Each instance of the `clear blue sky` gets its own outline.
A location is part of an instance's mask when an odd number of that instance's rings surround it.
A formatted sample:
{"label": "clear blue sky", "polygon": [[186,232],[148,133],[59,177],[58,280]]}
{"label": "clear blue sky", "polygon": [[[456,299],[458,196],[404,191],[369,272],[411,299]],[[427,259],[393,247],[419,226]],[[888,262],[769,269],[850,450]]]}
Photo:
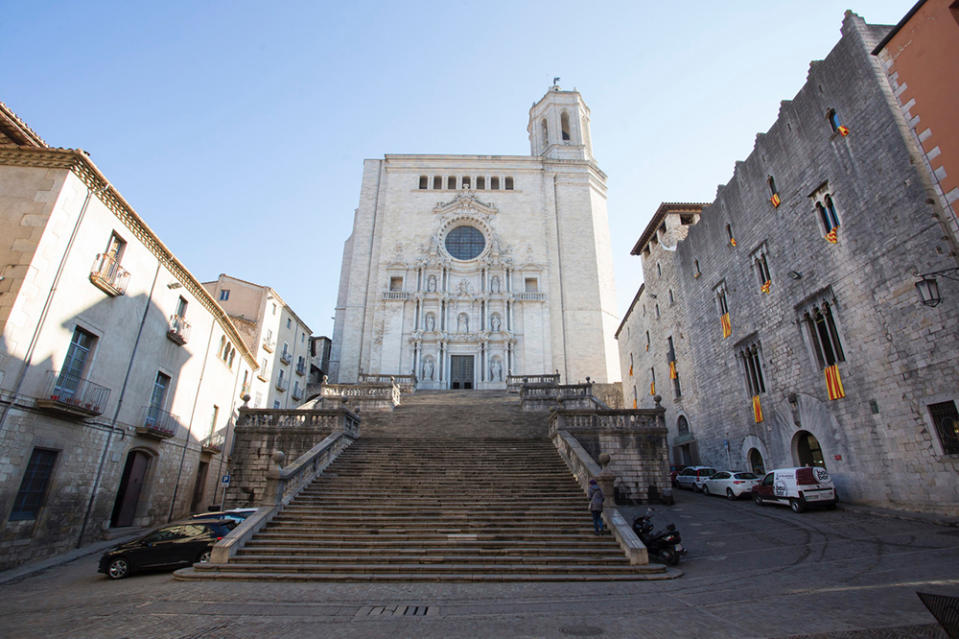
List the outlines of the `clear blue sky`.
{"label": "clear blue sky", "polygon": [[810,60],[824,58],[838,39],[844,10],[850,8],[872,23],[896,24],[914,0],[809,0],[793,2],[762,0],[667,2],[473,2],[23,2],[0,0],[0,97],[52,146],[83,148],[159,236],[202,282],[222,272],[274,287],[317,334],[331,334],[343,243],[350,233],[364,158],[380,158],[387,153],[528,154],[527,111],[559,75],[562,88],[578,88],[591,109],[594,154],[609,180],[609,210],[620,313],[624,312],[642,280],[639,259],[627,254],[661,201],[709,201],[751,150],[756,134],[774,123],[781,100],[792,98],[803,84]]}

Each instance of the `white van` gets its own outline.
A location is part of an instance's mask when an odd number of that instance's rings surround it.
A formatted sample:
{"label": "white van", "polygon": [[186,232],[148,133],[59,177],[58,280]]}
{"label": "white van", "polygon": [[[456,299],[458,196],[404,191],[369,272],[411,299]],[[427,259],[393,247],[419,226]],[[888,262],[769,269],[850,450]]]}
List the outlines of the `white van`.
{"label": "white van", "polygon": [[794,467],[771,470],[763,478],[752,490],[754,502],[759,505],[769,502],[790,506],[795,513],[802,513],[807,506],[816,505],[830,508],[835,507],[837,501],[834,484],[824,467]]}

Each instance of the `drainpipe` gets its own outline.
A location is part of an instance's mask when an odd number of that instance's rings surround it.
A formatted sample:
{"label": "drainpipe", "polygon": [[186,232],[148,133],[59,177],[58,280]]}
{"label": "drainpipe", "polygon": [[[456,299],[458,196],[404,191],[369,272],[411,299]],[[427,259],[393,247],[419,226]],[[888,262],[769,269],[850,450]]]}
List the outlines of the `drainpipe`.
{"label": "drainpipe", "polygon": [[90,202],[94,193],[99,195],[109,189],[111,185],[107,184],[98,189],[87,188],[85,198],[65,249],[61,258],[53,281],[47,295],[44,305],[27,349],[23,364],[18,374],[9,403],[6,404],[0,417],[0,432],[2,429],[9,412],[16,401],[28,370],[32,362],[32,358],[38,339],[46,320],[63,273],[67,259],[75,242],[78,231],[87,211]]}
{"label": "drainpipe", "polygon": [[81,547],[84,533],[90,517],[93,505],[102,476],[106,459],[122,406],[132,369],[152,300],[161,265],[158,258],[157,265],[149,295],[142,314],[135,342],[130,357],[114,415],[112,419],[106,441],[102,450],[97,470],[81,525],[76,547]]}
{"label": "drainpipe", "polygon": [[178,495],[179,483],[182,473],[186,453],[188,449],[192,428],[196,415],[195,415],[205,373],[206,366],[209,359],[209,354],[216,321],[214,320],[211,324],[205,355],[198,382],[189,424],[184,442],[176,478],[167,521],[172,521],[176,500]]}

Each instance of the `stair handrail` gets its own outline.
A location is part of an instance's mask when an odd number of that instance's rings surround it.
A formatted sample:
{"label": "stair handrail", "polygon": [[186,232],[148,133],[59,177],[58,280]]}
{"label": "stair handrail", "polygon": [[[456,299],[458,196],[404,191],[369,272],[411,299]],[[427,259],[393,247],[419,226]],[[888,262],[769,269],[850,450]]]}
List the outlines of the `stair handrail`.
{"label": "stair handrail", "polygon": [[[576,480],[587,495],[591,479],[603,480],[611,487],[616,479],[601,468],[592,457],[570,433],[562,430],[552,432],[554,444]],[[607,526],[617,541],[631,565],[649,565],[648,551],[620,511],[614,504],[613,495],[608,494],[604,503],[603,516]]]}
{"label": "stair handrail", "polygon": [[267,493],[276,495],[275,504],[261,507],[221,540],[212,547],[210,563],[225,564],[265,525],[287,506],[294,498],[332,463],[344,449],[351,445],[359,436],[359,418],[348,411],[344,416],[343,428],[334,432],[286,467],[281,466],[285,455],[279,451],[275,451],[273,455],[275,465],[267,474]]}

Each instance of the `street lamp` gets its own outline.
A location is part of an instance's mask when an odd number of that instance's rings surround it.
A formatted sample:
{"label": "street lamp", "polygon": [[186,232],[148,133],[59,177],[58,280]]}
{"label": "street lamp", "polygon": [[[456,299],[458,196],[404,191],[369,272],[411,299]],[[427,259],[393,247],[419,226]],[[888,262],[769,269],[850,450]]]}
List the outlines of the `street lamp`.
{"label": "street lamp", "polygon": [[919,280],[915,284],[918,293],[922,304],[931,307],[935,307],[942,301],[936,276],[940,276],[958,281],[959,279],[956,275],[959,271],[959,267],[954,267],[949,269],[918,275]]}

